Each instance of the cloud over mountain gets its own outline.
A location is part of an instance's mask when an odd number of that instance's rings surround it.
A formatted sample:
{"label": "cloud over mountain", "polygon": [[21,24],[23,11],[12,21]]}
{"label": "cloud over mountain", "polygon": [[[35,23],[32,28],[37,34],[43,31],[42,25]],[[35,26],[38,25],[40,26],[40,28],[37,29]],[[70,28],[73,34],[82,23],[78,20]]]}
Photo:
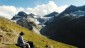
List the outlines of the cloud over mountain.
{"label": "cloud over mountain", "polygon": [[48,4],[37,5],[35,8],[27,8],[26,12],[27,10],[27,12],[31,12],[35,14],[38,14],[44,16],[42,15],[48,14],[54,11],[59,12],[59,13],[65,10],[68,6],[67,5],[59,6],[59,7],[54,3],[56,2],[51,1],[50,0]]}
{"label": "cloud over mountain", "polygon": [[48,14],[54,11],[59,12],[59,13],[65,10],[68,6],[69,5],[58,6],[54,3],[56,2],[51,1],[50,0],[48,4],[44,4],[38,5],[33,8],[29,8],[28,6],[28,8],[24,8],[20,7],[20,8],[13,6],[8,6],[4,5],[0,6],[0,16],[3,16],[9,19],[11,19],[13,16],[14,15],[18,13],[19,11],[23,11],[27,13],[33,13],[37,15],[44,16],[42,15]]}
{"label": "cloud over mountain", "polygon": [[4,6],[0,6],[0,16],[2,16],[6,18],[10,19],[16,14],[20,11],[23,11],[25,9],[23,8],[17,8],[14,6],[8,6],[2,5]]}

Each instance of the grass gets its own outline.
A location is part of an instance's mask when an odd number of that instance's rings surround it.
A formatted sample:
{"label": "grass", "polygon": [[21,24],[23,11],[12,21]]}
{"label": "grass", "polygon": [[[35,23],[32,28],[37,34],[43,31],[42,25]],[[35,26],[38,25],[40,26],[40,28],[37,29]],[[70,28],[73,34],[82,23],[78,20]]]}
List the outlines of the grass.
{"label": "grass", "polygon": [[[21,31],[25,33],[24,38],[24,39],[28,41],[32,41],[36,47],[41,48],[47,48],[44,46],[48,45],[49,46],[53,46],[53,48],[77,48],[77,47],[66,44],[60,42],[54,41],[43,36],[38,34],[34,33],[31,31],[23,27],[22,27],[19,25],[13,22],[12,22],[9,20],[2,17],[0,17],[0,33],[3,37],[1,38],[3,38],[0,44],[0,48],[20,48],[16,46],[15,45],[16,41],[17,43],[17,38],[19,34]],[[2,44],[2,42],[5,42],[5,44]],[[4,40],[6,41],[3,41]]]}

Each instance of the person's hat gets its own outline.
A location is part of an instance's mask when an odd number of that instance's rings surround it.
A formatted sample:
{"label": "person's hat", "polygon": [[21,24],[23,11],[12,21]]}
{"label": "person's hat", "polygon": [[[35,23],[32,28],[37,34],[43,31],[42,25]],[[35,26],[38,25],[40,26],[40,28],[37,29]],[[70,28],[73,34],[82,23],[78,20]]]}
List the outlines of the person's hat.
{"label": "person's hat", "polygon": [[20,35],[24,35],[23,31],[22,33],[21,31]]}

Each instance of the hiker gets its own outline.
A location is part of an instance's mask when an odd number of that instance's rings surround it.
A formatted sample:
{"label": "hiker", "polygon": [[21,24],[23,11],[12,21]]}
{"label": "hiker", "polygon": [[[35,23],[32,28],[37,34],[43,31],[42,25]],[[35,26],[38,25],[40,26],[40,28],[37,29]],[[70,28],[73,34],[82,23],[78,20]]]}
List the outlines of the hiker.
{"label": "hiker", "polygon": [[28,42],[27,44],[23,38],[24,33],[22,32],[21,32],[18,38],[18,42],[17,43],[19,47],[24,48],[30,48],[30,46]]}

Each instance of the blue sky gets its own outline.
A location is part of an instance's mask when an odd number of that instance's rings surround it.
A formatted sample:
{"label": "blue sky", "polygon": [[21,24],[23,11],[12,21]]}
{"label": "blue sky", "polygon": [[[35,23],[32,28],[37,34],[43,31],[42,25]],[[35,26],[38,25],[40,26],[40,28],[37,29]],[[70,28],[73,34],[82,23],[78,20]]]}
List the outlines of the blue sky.
{"label": "blue sky", "polygon": [[50,1],[54,1],[58,6],[65,5],[71,5],[71,4],[79,6],[85,5],[85,0],[0,0],[0,5],[10,5],[18,7],[25,7],[23,8],[30,7],[34,7],[39,4],[46,4]]}

